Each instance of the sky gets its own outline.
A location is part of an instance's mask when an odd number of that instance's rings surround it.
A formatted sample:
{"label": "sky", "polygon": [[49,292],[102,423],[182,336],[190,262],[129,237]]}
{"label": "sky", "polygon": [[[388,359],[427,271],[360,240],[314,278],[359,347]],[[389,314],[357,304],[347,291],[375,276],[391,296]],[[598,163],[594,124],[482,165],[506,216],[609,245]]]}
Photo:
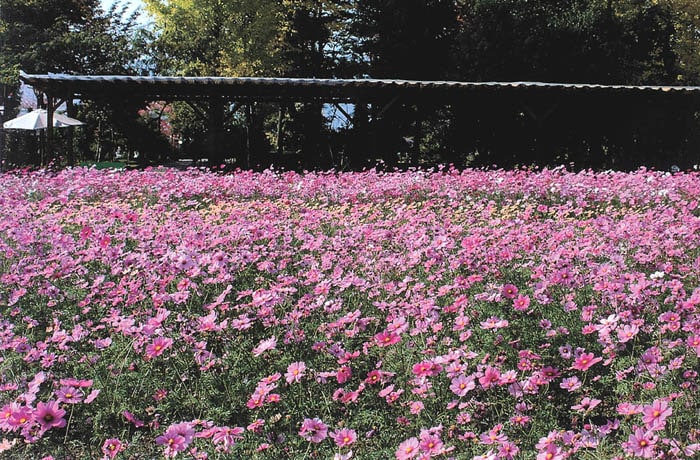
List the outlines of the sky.
{"label": "sky", "polygon": [[129,7],[127,13],[129,13],[138,8],[141,8],[142,14],[139,19],[139,21],[144,23],[148,22],[145,15],[144,6],[142,0],[100,0],[102,8],[106,11],[113,4],[118,2],[123,5],[128,3]]}

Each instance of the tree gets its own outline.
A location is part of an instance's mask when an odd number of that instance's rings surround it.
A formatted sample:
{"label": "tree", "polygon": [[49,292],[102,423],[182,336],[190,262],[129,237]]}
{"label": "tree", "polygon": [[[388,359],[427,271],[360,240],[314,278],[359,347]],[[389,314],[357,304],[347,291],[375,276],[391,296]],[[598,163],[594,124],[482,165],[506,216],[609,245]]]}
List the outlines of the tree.
{"label": "tree", "polygon": [[437,80],[446,78],[450,73],[452,44],[457,24],[457,17],[454,0],[357,0],[351,28],[356,38],[356,49],[366,65],[366,73],[376,78],[396,78],[424,80]]}
{"label": "tree", "polygon": [[668,84],[674,82],[678,74],[677,59],[673,44],[675,34],[674,15],[669,5],[651,1],[574,0],[565,2],[542,0],[523,2],[515,0],[461,0],[459,11],[460,29],[457,38],[456,57],[460,78],[477,80],[516,81],[526,80],[568,82],[590,82],[606,84]]}
{"label": "tree", "polygon": [[0,66],[3,70],[4,83],[10,85],[16,84],[19,67],[30,73],[63,72],[86,74],[99,74],[122,73],[130,68],[143,50],[136,39],[136,15],[124,17],[116,4],[107,12],[101,11],[99,0],[39,0],[28,2],[24,0],[3,0],[0,21],[0,41],[3,45],[0,51]]}
{"label": "tree", "polygon": [[[124,16],[125,8],[116,3],[106,12],[101,9],[99,0],[3,0],[0,9],[0,80],[2,86],[2,104],[5,108],[5,118],[16,114],[20,69],[30,73],[48,73],[105,74],[122,73],[135,70],[133,66],[143,52],[143,42],[140,38],[136,21],[137,15]],[[72,101],[68,101],[70,111]]]}
{"label": "tree", "polygon": [[218,0],[145,0],[147,10],[154,18],[156,37],[154,44],[154,53],[158,60],[157,72],[170,75],[267,76],[281,75],[282,70],[279,57],[278,37],[282,16],[281,3],[273,0],[244,0],[233,2]]}

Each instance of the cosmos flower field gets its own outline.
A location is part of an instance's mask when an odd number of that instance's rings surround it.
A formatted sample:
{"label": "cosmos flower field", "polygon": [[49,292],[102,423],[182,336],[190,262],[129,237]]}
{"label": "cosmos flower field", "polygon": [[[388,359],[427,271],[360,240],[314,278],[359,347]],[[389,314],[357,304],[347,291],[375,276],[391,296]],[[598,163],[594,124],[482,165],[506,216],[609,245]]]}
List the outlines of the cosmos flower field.
{"label": "cosmos flower field", "polygon": [[160,169],[124,172],[71,169],[60,172],[9,173],[0,176],[0,458],[61,458],[442,459],[548,459],[697,458],[700,453],[700,400],[697,396],[700,349],[700,174],[639,171],[633,173],[493,170],[326,173],[237,172],[230,174]]}

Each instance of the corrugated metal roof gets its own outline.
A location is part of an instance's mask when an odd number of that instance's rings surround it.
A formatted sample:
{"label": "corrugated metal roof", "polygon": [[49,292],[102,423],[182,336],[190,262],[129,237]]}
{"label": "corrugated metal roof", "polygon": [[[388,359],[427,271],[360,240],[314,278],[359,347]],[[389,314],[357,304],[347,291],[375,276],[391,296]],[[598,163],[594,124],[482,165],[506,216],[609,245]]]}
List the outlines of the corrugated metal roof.
{"label": "corrugated metal roof", "polygon": [[700,92],[700,86],[609,85],[581,83],[557,83],[524,81],[504,82],[423,81],[394,79],[331,79],[297,78],[231,77],[196,77],[99,75],[27,74],[21,71],[20,79],[36,88],[57,94],[70,92],[75,95],[91,95],[119,90],[152,96],[206,96],[214,94],[246,97],[266,97],[277,98],[298,96],[337,99],[376,95],[392,89],[402,89],[409,93],[418,93],[434,92],[443,94],[480,89],[506,90],[533,89],[570,91],[641,92],[671,93]]}

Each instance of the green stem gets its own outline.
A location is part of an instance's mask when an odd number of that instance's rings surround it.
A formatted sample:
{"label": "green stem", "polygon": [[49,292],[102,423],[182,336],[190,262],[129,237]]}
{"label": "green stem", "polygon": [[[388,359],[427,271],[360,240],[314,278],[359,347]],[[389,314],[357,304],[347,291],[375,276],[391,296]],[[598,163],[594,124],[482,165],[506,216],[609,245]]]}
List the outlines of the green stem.
{"label": "green stem", "polygon": [[74,407],[75,406],[71,405],[70,414],[69,413],[69,418],[66,425],[66,432],[65,432],[63,444],[65,445],[67,442],[68,434],[72,419]]}

